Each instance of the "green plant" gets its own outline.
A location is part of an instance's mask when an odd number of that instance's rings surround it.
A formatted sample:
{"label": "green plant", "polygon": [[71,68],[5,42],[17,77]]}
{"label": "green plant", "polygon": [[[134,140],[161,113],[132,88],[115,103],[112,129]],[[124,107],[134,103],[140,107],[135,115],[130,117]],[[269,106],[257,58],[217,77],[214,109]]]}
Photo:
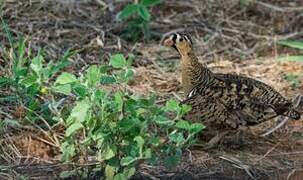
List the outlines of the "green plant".
{"label": "green plant", "polygon": [[[19,106],[24,109],[26,118],[27,119],[34,122],[37,119],[43,117],[50,121],[52,119],[48,108],[49,102],[39,98],[39,95],[46,94],[47,92],[47,87],[53,75],[61,69],[65,67],[69,64],[69,59],[74,53],[68,52],[60,59],[58,63],[54,63],[53,61],[49,61],[45,66],[45,61],[41,49],[36,55],[32,55],[31,49],[26,46],[26,40],[23,38],[19,38],[19,41],[15,42],[11,35],[7,25],[2,18],[2,26],[8,40],[10,47],[3,47],[5,54],[3,54],[3,59],[7,62],[9,66],[5,68],[7,70],[5,76],[0,77],[0,87],[10,89],[9,95],[0,98],[0,103],[11,103],[12,105]],[[41,117],[38,117],[37,114],[41,114]]]}
{"label": "green plant", "polygon": [[301,82],[299,79],[299,75],[297,74],[289,73],[291,74],[287,74],[286,73],[285,78],[290,84],[292,88],[293,88],[300,87],[298,86],[302,83]]}
{"label": "green plant", "polygon": [[145,38],[145,39],[149,39],[151,34],[149,28],[149,24],[151,20],[151,15],[147,9],[160,3],[162,1],[158,0],[140,0],[139,3],[128,4],[121,12],[119,12],[117,16],[118,20],[127,20],[127,27],[123,35],[126,39],[135,40],[136,40],[143,34]]}
{"label": "green plant", "polygon": [[[284,40],[282,41],[278,41],[278,44],[289,47],[294,48],[301,50],[303,50],[303,43],[302,41],[288,40]],[[282,60],[295,61],[299,61],[303,62],[303,55],[293,55],[291,56],[283,56],[278,58],[278,60],[284,61]]]}
{"label": "green plant", "polygon": [[[165,106],[156,105],[155,96],[147,97],[138,96],[127,91],[127,83],[131,80],[134,75],[134,71],[131,66],[131,58],[125,59],[122,54],[111,55],[110,64],[101,66],[94,65],[88,68],[85,74],[78,77],[72,74],[64,72],[58,77],[51,90],[67,95],[71,95],[77,99],[67,118],[63,120],[66,126],[65,137],[61,146],[62,155],[62,159],[66,161],[73,159],[75,160],[84,159],[90,156],[95,156],[99,162],[98,169],[104,170],[106,179],[126,179],[134,175],[137,166],[144,161],[153,164],[159,162],[164,158],[164,163],[170,167],[174,166],[179,162],[183,149],[195,142],[194,136],[204,128],[203,124],[195,123],[191,123],[182,119],[183,115],[191,109],[188,106],[179,104],[173,100],[168,101]],[[115,91],[104,90],[107,85],[115,86]],[[65,177],[70,173],[65,172],[61,175]]]}

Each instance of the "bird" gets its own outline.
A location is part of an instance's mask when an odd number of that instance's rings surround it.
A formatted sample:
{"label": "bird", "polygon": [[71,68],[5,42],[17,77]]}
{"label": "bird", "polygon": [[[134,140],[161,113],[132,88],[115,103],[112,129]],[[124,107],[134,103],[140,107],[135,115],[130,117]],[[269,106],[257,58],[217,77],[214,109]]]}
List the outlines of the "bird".
{"label": "bird", "polygon": [[187,96],[182,102],[182,104],[186,104],[191,106],[191,111],[186,114],[185,118],[194,121],[201,121],[212,127],[225,127],[233,129],[236,129],[240,127],[256,125],[279,116],[285,116],[295,120],[300,120],[300,114],[295,108],[290,100],[284,97],[272,87],[258,80],[252,78],[234,74],[214,73],[204,64],[199,62],[198,58],[195,54],[193,47],[193,43],[192,39],[187,33],[181,32],[176,32],[168,35],[164,40],[163,45],[171,47],[178,52],[181,60],[181,85],[184,92]]}

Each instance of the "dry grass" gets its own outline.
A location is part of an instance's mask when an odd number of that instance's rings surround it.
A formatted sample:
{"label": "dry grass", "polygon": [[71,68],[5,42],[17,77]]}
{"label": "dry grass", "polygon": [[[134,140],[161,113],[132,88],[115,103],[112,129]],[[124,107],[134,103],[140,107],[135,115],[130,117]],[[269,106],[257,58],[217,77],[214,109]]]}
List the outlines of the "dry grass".
{"label": "dry grass", "polygon": [[[192,34],[200,60],[208,64],[210,68],[216,72],[221,72],[242,74],[259,79],[271,85],[285,95],[291,98],[296,94],[303,92],[303,85],[292,88],[284,76],[289,73],[300,74],[299,80],[303,82],[303,64],[298,62],[279,62],[275,58],[284,53],[296,54],[296,51],[276,46],[277,40],[289,38],[303,39],[303,18],[302,14],[303,2],[299,1],[255,1],[242,8],[238,0],[226,1],[222,0],[190,1],[179,1],[171,0],[158,7],[153,8],[153,13],[158,15],[151,24],[151,29],[158,33],[165,33],[177,29],[185,30]],[[68,49],[76,49],[80,52],[74,59],[72,66],[64,70],[79,74],[91,64],[107,63],[109,55],[116,52],[129,53],[135,54],[136,79],[130,84],[130,89],[136,93],[145,94],[156,92],[161,97],[158,102],[162,103],[171,98],[182,99],[183,95],[179,87],[179,74],[177,54],[172,54],[171,49],[159,46],[160,38],[155,38],[148,42],[140,42],[133,44],[118,37],[124,25],[114,21],[115,14],[121,9],[124,3],[111,3],[111,1],[78,1],[21,1],[9,0],[4,2],[2,9],[4,17],[8,22],[14,35],[21,34],[27,38],[31,48],[36,52],[42,46],[46,51],[47,59],[56,59]],[[160,166],[154,167],[142,165],[139,172],[135,178],[158,179],[183,179],[191,177],[193,179],[249,179],[253,177],[257,179],[298,179],[303,176],[303,142],[302,137],[303,123],[299,121],[295,122],[290,122],[267,137],[260,137],[268,128],[274,126],[276,122],[272,121],[253,128],[254,134],[247,133],[245,137],[245,145],[233,148],[229,143],[222,144],[220,148],[210,151],[202,151],[199,145],[188,150],[178,168],[171,170]],[[74,164],[70,166],[59,163],[59,154],[58,139],[63,130],[59,128],[50,132],[23,127],[13,129],[9,128],[1,134],[0,149],[1,178],[13,178],[21,174],[33,177],[40,177],[44,178],[57,177],[61,170],[81,165]],[[0,117],[16,117],[18,107],[7,105],[1,103],[1,112]],[[8,64],[1,55],[0,60],[1,74],[7,74]],[[0,39],[4,46],[8,45],[4,32],[0,30]],[[5,95],[7,90],[0,90],[1,94]],[[1,54],[4,50],[0,47]],[[198,143],[203,146],[203,142]]]}

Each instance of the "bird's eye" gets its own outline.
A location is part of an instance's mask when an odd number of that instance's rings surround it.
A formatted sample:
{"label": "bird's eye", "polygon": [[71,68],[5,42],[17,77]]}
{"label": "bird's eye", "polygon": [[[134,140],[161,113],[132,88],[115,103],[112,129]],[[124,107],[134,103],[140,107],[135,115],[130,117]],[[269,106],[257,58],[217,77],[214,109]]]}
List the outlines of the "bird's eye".
{"label": "bird's eye", "polygon": [[179,41],[182,42],[183,40],[183,38],[180,38]]}

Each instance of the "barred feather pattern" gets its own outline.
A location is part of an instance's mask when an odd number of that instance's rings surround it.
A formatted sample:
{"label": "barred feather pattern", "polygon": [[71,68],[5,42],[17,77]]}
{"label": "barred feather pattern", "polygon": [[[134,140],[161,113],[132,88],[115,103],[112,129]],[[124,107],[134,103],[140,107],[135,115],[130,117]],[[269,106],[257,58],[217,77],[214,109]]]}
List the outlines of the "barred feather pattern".
{"label": "barred feather pattern", "polygon": [[291,102],[285,98],[278,92],[268,85],[260,81],[250,78],[233,74],[217,74],[213,73],[205,66],[198,62],[198,58],[191,52],[186,55],[182,54],[181,70],[182,68],[182,81],[185,91],[188,95],[187,99],[182,103],[192,105],[192,111],[185,118],[193,120],[201,119],[208,122],[213,125],[213,124],[233,127],[236,128],[241,125],[255,125],[280,115],[287,116],[293,119],[300,119],[300,115],[293,107]]}

